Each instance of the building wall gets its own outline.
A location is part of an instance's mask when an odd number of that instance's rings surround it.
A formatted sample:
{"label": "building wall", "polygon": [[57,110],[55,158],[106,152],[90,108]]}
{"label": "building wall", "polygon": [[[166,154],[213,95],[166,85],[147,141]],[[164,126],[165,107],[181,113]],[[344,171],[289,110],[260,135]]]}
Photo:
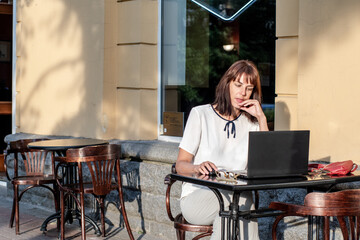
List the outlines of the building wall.
{"label": "building wall", "polygon": [[[17,0],[17,74],[16,119],[17,131],[39,134],[81,136],[86,137],[128,139],[157,139],[158,58],[157,54],[158,16],[158,2],[154,0],[136,0],[128,1],[106,0],[51,0]],[[360,102],[358,91],[360,82],[356,80],[359,51],[360,29],[355,27],[359,20],[360,1],[354,0],[347,0],[339,2],[334,0],[277,0],[276,19],[276,87],[275,130],[296,129],[311,129],[310,159],[335,161],[347,159],[352,159],[358,162],[360,137],[357,133],[360,129],[358,113],[356,104]]]}
{"label": "building wall", "polygon": [[275,130],[280,130],[297,129],[298,85],[298,24],[299,0],[276,0],[276,34],[277,38],[276,43],[276,52],[275,91],[277,95],[275,99]]}
{"label": "building wall", "polygon": [[337,161],[351,159],[360,164],[360,134],[360,122],[357,104],[360,103],[358,71],[360,48],[360,30],[356,24],[360,22],[360,2],[356,0],[346,0],[341,2],[334,0],[277,0],[277,34],[276,79],[277,83],[276,88],[277,97],[276,102],[275,129],[311,129],[310,160]]}
{"label": "building wall", "polygon": [[89,0],[34,0],[30,1],[18,0],[17,5],[17,92],[17,105],[16,120],[17,132],[24,132],[40,134],[66,135],[101,138],[136,139],[157,139],[157,26],[158,2],[150,0],[145,1]]}
{"label": "building wall", "polygon": [[118,60],[116,79],[116,122],[115,137],[121,139],[157,139],[157,105],[158,67],[157,46],[158,22],[157,18],[158,14],[158,2],[150,0],[142,1],[120,1],[117,5],[117,13],[118,29],[116,41],[117,47],[116,53]]}
{"label": "building wall", "polygon": [[16,84],[16,120],[17,132],[24,132],[42,134],[65,135],[93,137],[100,137],[102,132],[100,121],[102,109],[104,60],[104,4],[102,0],[30,0],[17,0],[16,51],[17,58],[16,67],[17,77]]}

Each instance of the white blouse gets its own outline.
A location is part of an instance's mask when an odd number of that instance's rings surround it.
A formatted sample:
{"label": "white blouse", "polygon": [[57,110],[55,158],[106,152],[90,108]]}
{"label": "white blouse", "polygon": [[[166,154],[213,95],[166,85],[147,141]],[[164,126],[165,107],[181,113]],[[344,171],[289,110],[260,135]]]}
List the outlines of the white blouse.
{"label": "white blouse", "polygon": [[[210,104],[194,107],[191,111],[187,121],[182,140],[180,143],[179,147],[188,152],[194,155],[193,164],[197,165],[205,161],[212,161],[219,169],[234,170],[242,170],[247,169],[248,141],[249,131],[259,131],[259,124],[251,122],[243,113],[236,119],[232,121],[228,121],[217,114]],[[200,187],[200,186],[184,182],[181,197],[184,197]]]}

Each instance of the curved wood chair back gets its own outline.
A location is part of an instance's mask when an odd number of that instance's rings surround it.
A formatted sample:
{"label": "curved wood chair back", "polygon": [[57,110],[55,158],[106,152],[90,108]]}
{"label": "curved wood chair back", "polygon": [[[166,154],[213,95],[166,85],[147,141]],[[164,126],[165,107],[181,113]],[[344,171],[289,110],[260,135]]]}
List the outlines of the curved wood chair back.
{"label": "curved wood chair back", "polygon": [[[113,171],[116,165],[119,165],[119,161],[121,152],[121,148],[120,145],[113,145],[103,145],[80,148],[81,149],[71,149],[67,150],[66,155],[67,162],[85,163],[88,168],[91,175],[93,190],[93,194],[100,196],[106,195],[113,190],[112,183]],[[82,164],[78,164],[80,181],[82,181],[83,177]],[[116,178],[120,180],[120,172],[116,170]]]}
{"label": "curved wood chair back", "polygon": [[[336,217],[338,221],[344,240],[349,239],[349,235],[353,239],[359,239],[360,233],[360,189],[351,189],[347,190],[343,190],[338,192],[325,193],[315,192],[307,194],[304,201],[304,205],[296,205],[276,202],[272,202],[269,207],[274,209],[283,211],[284,213],[276,218],[273,227],[272,235],[274,240],[276,238],[276,229],[280,220],[286,216],[315,216],[324,217],[324,239],[329,239],[329,229],[330,217]],[[349,224],[349,228],[347,225],[347,220]]]}
{"label": "curved wood chair back", "polygon": [[[59,193],[54,173],[55,169],[54,157],[52,152],[41,150],[30,149],[26,146],[32,142],[45,140],[49,139],[24,139],[11,142],[8,147],[4,152],[6,175],[9,181],[12,183],[14,192],[11,216],[9,225],[12,229],[15,217],[15,230],[16,234],[19,234],[19,203],[24,193],[33,188],[38,187],[45,188],[52,192],[54,198],[55,212],[59,211],[59,205],[58,201]],[[14,154],[14,165],[13,167],[14,173],[11,178],[8,171],[8,162],[7,164],[9,154]],[[51,174],[45,173],[45,164],[47,156],[51,157]],[[25,173],[19,171],[20,161],[23,161],[25,168]],[[19,185],[26,185],[26,188],[19,190]],[[59,221],[57,221],[57,227],[60,227]]]}
{"label": "curved wood chair back", "polygon": [[[51,154],[51,162],[52,166],[50,175],[54,175],[55,165],[53,159],[52,152],[47,151],[43,150],[38,150],[30,149],[26,146],[31,142],[47,140],[48,139],[23,139],[12,142],[10,142],[9,147],[6,151],[6,155],[13,153],[14,155],[14,177],[19,177],[19,161],[23,161],[25,168],[26,176],[44,176],[44,172],[45,162],[48,155]],[[8,171],[6,176],[9,176]],[[10,176],[9,179],[10,181]]]}
{"label": "curved wood chair back", "polygon": [[[100,206],[102,233],[103,237],[105,237],[105,207],[104,200],[107,194],[113,190],[117,190],[119,194],[119,202],[127,231],[130,239],[134,240],[128,220],[124,203],[120,168],[121,146],[113,144],[107,144],[105,145],[99,145],[80,148],[68,149],[66,152],[66,163],[77,163],[79,184],[74,184],[77,186],[60,186],[61,196],[60,200],[61,206],[61,239],[65,239],[64,208],[64,192],[66,192],[74,198],[81,212],[81,229],[82,239],[86,239],[85,217],[84,194],[90,193],[94,195]],[[84,168],[88,168],[91,176],[91,183],[85,180]],[[64,157],[60,157],[59,160],[64,162]],[[76,195],[80,195],[80,201],[78,200]],[[112,180],[115,174],[115,181]]]}

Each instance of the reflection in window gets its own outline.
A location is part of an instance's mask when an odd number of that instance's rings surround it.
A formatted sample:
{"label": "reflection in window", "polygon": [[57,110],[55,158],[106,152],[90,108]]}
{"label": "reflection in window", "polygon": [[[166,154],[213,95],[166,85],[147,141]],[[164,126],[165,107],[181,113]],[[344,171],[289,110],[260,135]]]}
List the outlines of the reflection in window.
{"label": "reflection in window", "polygon": [[[203,104],[211,103],[214,99],[215,88],[221,77],[232,63],[240,59],[247,59],[253,61],[258,67],[261,75],[263,95],[263,103],[267,106],[274,104],[275,52],[275,0],[258,0],[249,8],[233,21],[225,21],[210,13],[190,0],[162,0],[162,54],[161,59],[162,103],[161,107],[163,113],[161,122],[164,123],[164,135],[182,136],[182,130],[179,125],[185,125],[189,113],[192,107]],[[271,110],[267,120],[273,120]],[[164,116],[167,120],[165,125]]]}

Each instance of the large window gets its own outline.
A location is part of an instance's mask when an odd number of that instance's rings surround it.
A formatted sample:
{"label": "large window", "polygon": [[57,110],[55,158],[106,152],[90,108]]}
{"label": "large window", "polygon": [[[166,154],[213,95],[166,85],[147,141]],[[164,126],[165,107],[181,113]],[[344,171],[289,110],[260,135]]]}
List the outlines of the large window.
{"label": "large window", "polygon": [[269,121],[273,121],[273,111],[272,107],[274,103],[275,89],[275,0],[258,0],[233,21],[225,21],[210,13],[196,4],[189,0],[162,0],[161,77],[162,86],[161,93],[161,106],[162,112],[161,121],[163,128],[162,135],[181,136],[189,113],[192,107],[213,102],[214,98],[215,88],[221,77],[232,63],[240,59],[247,59],[253,61],[258,67],[261,75],[263,96],[263,105]]}

